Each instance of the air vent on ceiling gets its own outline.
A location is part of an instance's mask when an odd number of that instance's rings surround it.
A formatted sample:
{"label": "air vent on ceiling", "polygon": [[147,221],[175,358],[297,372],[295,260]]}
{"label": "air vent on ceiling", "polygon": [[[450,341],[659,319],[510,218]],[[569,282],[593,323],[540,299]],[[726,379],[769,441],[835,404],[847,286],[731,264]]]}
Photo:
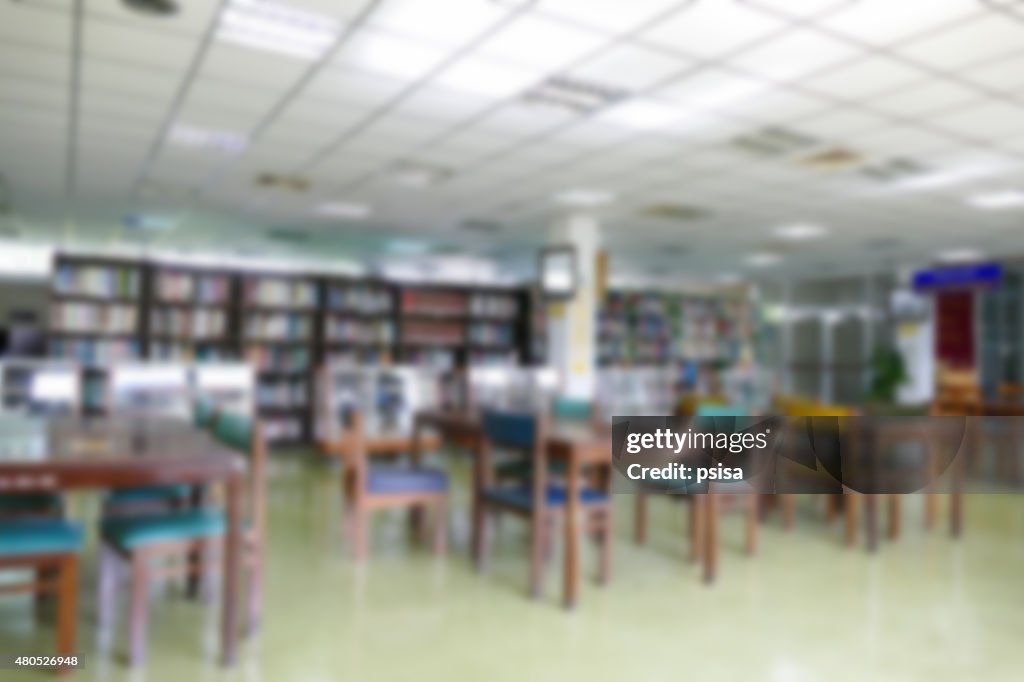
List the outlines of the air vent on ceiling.
{"label": "air vent on ceiling", "polygon": [[303,193],[309,190],[312,183],[308,178],[292,175],[264,172],[257,175],[254,182],[258,187],[269,189],[281,189],[298,193]]}
{"label": "air vent on ceiling", "polygon": [[862,173],[872,179],[882,183],[893,183],[902,182],[929,173],[931,169],[914,160],[902,157],[896,157],[867,166],[862,169]]}
{"label": "air vent on ceiling", "polygon": [[744,135],[734,138],[731,143],[741,150],[754,155],[765,157],[775,157],[788,155],[805,150],[818,144],[819,140],[812,136],[780,127],[772,126]]}
{"label": "air vent on ceiling", "polygon": [[305,243],[309,241],[310,237],[309,233],[291,228],[277,228],[266,231],[266,236],[269,240],[278,242],[291,243]]}
{"label": "air vent on ceiling", "polygon": [[863,161],[863,157],[855,151],[842,147],[830,147],[813,153],[801,159],[800,163],[815,170],[828,171],[844,170],[859,164]]}
{"label": "air vent on ceiling", "polygon": [[708,217],[709,213],[704,209],[690,205],[666,203],[662,203],[652,205],[642,210],[643,216],[681,221],[695,221]]}
{"label": "air vent on ceiling", "polygon": [[554,76],[544,81],[527,91],[523,96],[523,100],[528,103],[565,109],[578,114],[593,113],[629,98],[631,93],[624,89],[592,82],[561,76]]}
{"label": "air vent on ceiling", "polygon": [[461,228],[470,231],[485,233],[494,233],[500,231],[502,227],[501,223],[485,219],[472,218],[464,220],[461,224]]}

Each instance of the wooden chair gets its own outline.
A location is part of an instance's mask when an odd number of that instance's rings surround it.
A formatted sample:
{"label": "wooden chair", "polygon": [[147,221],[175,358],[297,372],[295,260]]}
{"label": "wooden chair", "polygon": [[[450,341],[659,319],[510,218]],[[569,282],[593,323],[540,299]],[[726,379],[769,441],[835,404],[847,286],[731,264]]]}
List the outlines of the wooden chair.
{"label": "wooden chair", "polygon": [[30,592],[36,594],[54,593],[57,597],[57,640],[55,653],[59,655],[71,655],[76,653],[78,581],[78,554],[82,547],[83,534],[80,525],[58,519],[22,519],[18,520],[0,520],[0,571],[29,569],[35,571],[34,578],[26,582],[0,584],[0,593]]}
{"label": "wooden chair", "polygon": [[[563,397],[557,397],[552,402],[550,410],[550,418],[555,421],[568,422],[589,423],[596,428],[603,426],[601,412],[597,404],[593,401]],[[529,480],[532,475],[532,459],[528,458],[529,453],[522,453],[522,457],[497,463],[494,468],[495,479],[499,482],[522,480]],[[561,460],[549,462],[549,474],[553,477],[562,477],[565,473],[565,462]]]}
{"label": "wooden chair", "polygon": [[[478,453],[475,516],[473,522],[474,557],[479,571],[486,565],[488,546],[487,518],[506,512],[525,518],[530,522],[531,549],[529,594],[537,599],[542,593],[542,566],[550,540],[551,529],[563,512],[567,502],[566,485],[550,483],[547,455],[547,418],[536,414],[483,410],[482,415],[482,435]],[[601,581],[606,581],[610,570],[610,551],[612,539],[610,498],[606,491],[583,485],[580,494],[586,517],[585,528],[599,535],[602,544]],[[492,463],[494,448],[504,448],[527,454],[532,463],[530,480],[505,484],[496,483]]]}
{"label": "wooden chair", "polygon": [[[101,532],[102,540],[99,576],[99,606],[101,627],[111,627],[115,605],[117,584],[122,573],[130,575],[130,661],[133,666],[145,661],[148,623],[148,589],[150,580],[162,576],[206,577],[207,593],[212,589],[213,572],[226,529],[226,518],[222,509],[205,507],[152,514],[108,518],[103,521]],[[243,535],[243,562],[250,570],[249,593],[249,631],[257,630],[261,616],[265,526],[265,445],[260,424],[244,416],[220,411],[214,421],[212,435],[217,441],[246,455],[249,460],[248,522]]]}
{"label": "wooden chair", "polygon": [[[694,484],[692,493],[688,490],[664,493],[647,487],[639,487],[635,494],[634,542],[641,546],[646,543],[649,495],[662,494],[674,501],[680,501],[690,506],[688,529],[690,540],[690,561],[696,561],[702,558],[705,551],[717,552],[717,547],[708,545],[702,529],[705,522],[703,514],[711,513],[717,515],[719,510],[742,506],[746,513],[745,547],[748,554],[755,554],[758,545],[759,495],[748,491],[729,493],[730,483],[710,484],[705,488],[698,489]],[[680,408],[689,411],[688,416],[703,420],[725,417],[745,416],[745,408],[727,405],[717,397],[706,403],[697,403]],[[695,494],[716,495],[712,505],[700,504]]]}
{"label": "wooden chair", "polygon": [[434,548],[438,555],[445,554],[447,543],[447,520],[449,481],[444,471],[419,466],[405,467],[398,465],[370,465],[370,454],[362,411],[352,411],[347,446],[343,451],[344,469],[342,479],[343,494],[346,501],[346,534],[352,539],[355,557],[359,560],[366,559],[369,549],[369,516],[371,512],[382,509],[407,508],[424,511],[431,509],[434,515]]}

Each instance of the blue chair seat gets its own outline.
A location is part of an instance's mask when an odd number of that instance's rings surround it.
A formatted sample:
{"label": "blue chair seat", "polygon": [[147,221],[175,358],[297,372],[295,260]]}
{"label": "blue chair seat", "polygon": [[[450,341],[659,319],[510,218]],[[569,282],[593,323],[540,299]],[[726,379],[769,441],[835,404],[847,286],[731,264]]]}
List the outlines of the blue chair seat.
{"label": "blue chair seat", "polygon": [[448,476],[442,471],[431,469],[409,469],[374,467],[369,470],[367,477],[367,489],[370,494],[436,493],[446,492],[448,488]]}
{"label": "blue chair seat", "polygon": [[0,521],[0,557],[7,557],[40,554],[50,554],[76,552],[82,548],[83,534],[80,524],[56,519],[24,519],[18,520]]}
{"label": "blue chair seat", "polygon": [[[524,509],[531,508],[533,496],[531,488],[527,486],[500,486],[483,491],[487,499],[506,505]],[[548,485],[546,502],[547,506],[557,507],[564,506],[567,501],[567,488],[563,485]],[[584,487],[581,491],[581,500],[583,504],[595,504],[607,502],[609,498],[608,494],[600,490]]]}
{"label": "blue chair seat", "polygon": [[187,500],[191,492],[190,486],[186,484],[170,484],[164,485],[113,489],[107,496],[107,502],[114,504],[146,504],[165,503],[170,504],[181,501]]}
{"label": "blue chair seat", "polygon": [[164,542],[203,538],[223,534],[226,529],[226,518],[221,510],[198,509],[179,512],[109,519],[105,520],[102,525],[103,536],[117,547],[127,550],[131,550],[142,546]]}
{"label": "blue chair seat", "polygon": [[57,514],[63,509],[63,500],[60,494],[44,492],[32,492],[30,493],[6,493],[0,494],[0,514],[12,513]]}
{"label": "blue chair seat", "polygon": [[[503,462],[497,465],[494,470],[496,475],[500,478],[528,478],[532,477],[533,469],[533,465],[532,461],[524,459]],[[567,462],[563,459],[549,460],[548,467],[549,474],[564,475],[567,470]]]}

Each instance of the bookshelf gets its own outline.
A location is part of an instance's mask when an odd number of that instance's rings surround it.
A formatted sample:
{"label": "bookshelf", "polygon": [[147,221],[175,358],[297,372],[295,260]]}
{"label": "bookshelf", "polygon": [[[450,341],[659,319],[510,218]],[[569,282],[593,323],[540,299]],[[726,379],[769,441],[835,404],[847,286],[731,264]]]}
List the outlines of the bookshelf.
{"label": "bookshelf", "polygon": [[314,367],[314,330],[316,326],[319,301],[318,284],[313,278],[272,275],[247,275],[242,280],[241,339],[246,360],[255,368],[257,375],[257,406],[268,438],[277,441],[303,441],[309,438],[311,395],[310,374]]}
{"label": "bookshelf", "polygon": [[111,388],[108,366],[139,361],[214,366],[243,361],[254,371],[251,396],[271,441],[309,442],[313,433],[314,371],[322,366],[375,368],[402,366],[432,372],[474,367],[513,367],[538,360],[534,342],[533,312],[544,312],[524,288],[398,284],[378,279],[199,267],[162,261],[115,259],[62,252],[55,259],[49,343],[51,356],[83,365],[82,401],[92,414],[108,410]]}

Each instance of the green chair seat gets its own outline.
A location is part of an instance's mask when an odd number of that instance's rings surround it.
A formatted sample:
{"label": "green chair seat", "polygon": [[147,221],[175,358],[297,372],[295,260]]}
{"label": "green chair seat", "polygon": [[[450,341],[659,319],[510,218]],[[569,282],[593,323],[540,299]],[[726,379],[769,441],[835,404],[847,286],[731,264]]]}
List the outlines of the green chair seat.
{"label": "green chair seat", "polygon": [[249,417],[235,413],[223,413],[218,416],[213,427],[213,435],[219,441],[248,455],[252,449],[253,423]]}
{"label": "green chair seat", "polygon": [[163,485],[113,489],[107,496],[108,503],[115,504],[148,504],[165,503],[169,505],[187,500],[192,490],[188,484],[169,484]]}
{"label": "green chair seat", "polygon": [[556,420],[577,421],[586,421],[593,418],[594,409],[594,405],[591,401],[579,399],[561,397],[555,399],[552,405],[552,415]]}
{"label": "green chair seat", "polygon": [[193,422],[194,426],[200,429],[208,429],[213,423],[216,411],[216,407],[214,402],[210,398],[203,396],[196,400],[193,407]]}
{"label": "green chair seat", "polygon": [[63,499],[59,494],[47,492],[0,493],[0,515],[7,514],[59,514],[63,509]]}
{"label": "green chair seat", "polygon": [[81,549],[83,541],[82,527],[76,523],[55,519],[23,519],[17,520],[0,521],[0,557],[11,557],[41,554],[54,554],[76,552]]}
{"label": "green chair seat", "polygon": [[148,545],[216,536],[224,533],[226,528],[226,520],[222,511],[208,509],[202,509],[170,513],[108,519],[102,523],[102,534],[107,540],[120,549],[131,550]]}

